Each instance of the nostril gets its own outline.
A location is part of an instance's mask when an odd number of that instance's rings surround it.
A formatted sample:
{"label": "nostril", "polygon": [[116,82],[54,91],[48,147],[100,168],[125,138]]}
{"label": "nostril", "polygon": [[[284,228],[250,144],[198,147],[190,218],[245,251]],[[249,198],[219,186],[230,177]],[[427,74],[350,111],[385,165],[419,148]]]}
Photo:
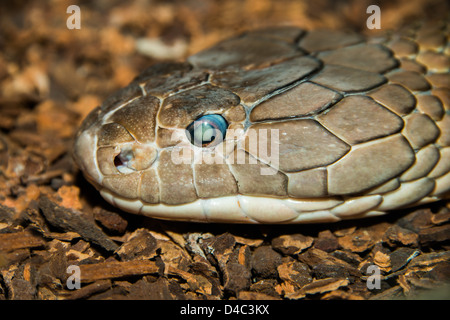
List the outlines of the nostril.
{"label": "nostril", "polygon": [[[145,170],[151,166],[155,160],[157,156],[157,150],[152,146],[134,143],[132,144],[127,144],[114,147],[114,154],[109,153],[107,158],[104,160],[108,161],[109,165],[114,166],[116,170],[123,174],[128,174],[133,173],[137,171]],[[113,173],[117,173],[116,171]]]}
{"label": "nostril", "polygon": [[123,166],[124,164],[120,156],[118,154],[114,159],[114,164],[116,167]]}
{"label": "nostril", "polygon": [[133,163],[134,155],[132,150],[130,149],[122,149],[120,153],[116,156],[114,158],[114,164],[118,171],[122,173],[130,173],[136,171],[133,167]]}

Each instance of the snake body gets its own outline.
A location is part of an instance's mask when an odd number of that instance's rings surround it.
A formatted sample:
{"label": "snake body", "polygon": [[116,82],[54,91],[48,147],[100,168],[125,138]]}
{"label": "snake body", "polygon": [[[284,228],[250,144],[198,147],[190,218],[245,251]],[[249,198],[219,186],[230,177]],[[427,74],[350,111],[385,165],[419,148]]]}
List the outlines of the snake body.
{"label": "snake body", "polygon": [[[450,188],[450,101],[448,23],[418,23],[395,33],[369,38],[356,33],[324,30],[309,31],[287,26],[250,31],[219,43],[190,57],[184,62],[164,62],[149,67],[128,85],[108,98],[85,119],[77,135],[74,147],[74,158],[85,175],[107,201],[126,211],[165,219],[213,222],[262,223],[305,223],[328,222],[380,215],[388,211],[438,200],[448,196]],[[185,130],[207,114],[219,117],[226,126],[222,139],[209,145],[194,144]]]}

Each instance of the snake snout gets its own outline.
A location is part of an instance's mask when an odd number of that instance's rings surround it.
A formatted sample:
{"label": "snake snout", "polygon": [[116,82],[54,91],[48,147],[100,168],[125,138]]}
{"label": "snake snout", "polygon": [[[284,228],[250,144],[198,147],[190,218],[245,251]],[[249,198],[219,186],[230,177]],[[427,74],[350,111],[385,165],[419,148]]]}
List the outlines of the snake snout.
{"label": "snake snout", "polygon": [[83,131],[77,136],[74,144],[73,153],[73,157],[76,163],[83,173],[88,179],[96,184],[100,182],[101,178],[101,174],[98,169],[96,162],[96,137],[92,130],[88,129],[88,130]]}

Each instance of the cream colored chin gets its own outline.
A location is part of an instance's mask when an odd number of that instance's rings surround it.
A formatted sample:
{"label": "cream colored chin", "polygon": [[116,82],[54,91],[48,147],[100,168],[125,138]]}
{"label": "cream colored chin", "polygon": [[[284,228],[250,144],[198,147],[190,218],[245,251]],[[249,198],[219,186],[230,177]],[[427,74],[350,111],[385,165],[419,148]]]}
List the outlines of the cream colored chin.
{"label": "cream colored chin", "polygon": [[160,204],[144,204],[139,200],[133,200],[120,198],[112,194],[106,189],[102,189],[100,193],[108,202],[127,212],[136,213],[151,217],[163,219],[203,222],[242,223],[265,223],[269,224],[296,223],[312,223],[335,222],[343,219],[367,217],[381,215],[386,213],[374,210],[382,201],[382,197],[377,195],[373,196],[366,196],[346,201],[336,199],[302,200],[266,198],[251,196],[245,196],[241,195],[210,199],[201,199],[187,204],[175,206]]}

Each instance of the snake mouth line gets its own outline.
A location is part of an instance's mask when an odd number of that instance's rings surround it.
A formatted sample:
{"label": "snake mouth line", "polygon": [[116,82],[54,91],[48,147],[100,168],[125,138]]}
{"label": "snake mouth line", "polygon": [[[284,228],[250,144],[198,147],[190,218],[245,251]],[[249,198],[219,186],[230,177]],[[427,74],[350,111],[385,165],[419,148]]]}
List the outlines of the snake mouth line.
{"label": "snake mouth line", "polygon": [[[137,199],[126,199],[113,194],[109,190],[102,188],[100,192],[103,198],[111,204],[127,212],[136,213],[160,219],[165,219],[194,222],[241,223],[281,224],[292,223],[301,223],[336,222],[347,219],[378,216],[387,213],[382,208],[384,198],[378,195],[343,199],[336,198],[332,199],[282,199],[240,195],[211,199],[198,199],[190,203],[180,205],[154,204],[149,204]],[[266,213],[269,206],[272,212],[278,212],[276,215]],[[420,203],[436,200],[430,198]]]}

